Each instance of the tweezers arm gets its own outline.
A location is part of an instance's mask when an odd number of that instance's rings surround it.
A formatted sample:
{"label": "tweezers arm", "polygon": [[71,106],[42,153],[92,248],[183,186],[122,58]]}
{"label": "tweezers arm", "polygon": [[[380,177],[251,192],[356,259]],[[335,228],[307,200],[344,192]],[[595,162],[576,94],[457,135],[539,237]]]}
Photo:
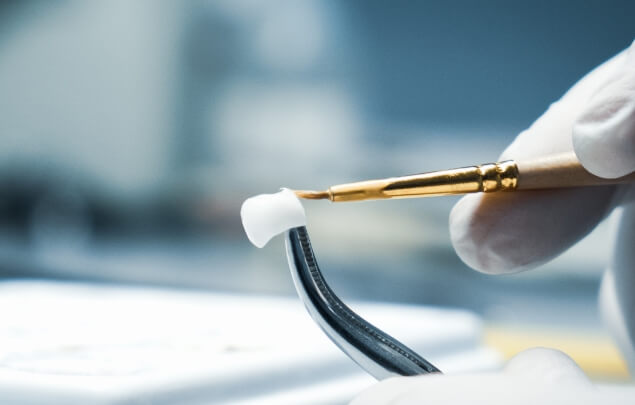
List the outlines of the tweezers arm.
{"label": "tweezers arm", "polygon": [[306,308],[314,320],[326,334],[340,349],[365,370],[379,380],[395,376],[409,376],[441,371],[400,342],[369,323],[354,312],[340,300],[327,284],[319,268],[313,252],[306,227],[298,227],[287,231],[286,240],[287,257],[296,289]]}

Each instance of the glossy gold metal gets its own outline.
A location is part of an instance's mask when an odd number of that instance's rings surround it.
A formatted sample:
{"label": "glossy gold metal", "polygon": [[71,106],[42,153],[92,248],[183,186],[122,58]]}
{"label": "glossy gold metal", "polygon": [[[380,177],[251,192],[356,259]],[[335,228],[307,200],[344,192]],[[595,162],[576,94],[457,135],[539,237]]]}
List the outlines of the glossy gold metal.
{"label": "glossy gold metal", "polygon": [[604,186],[614,184],[635,183],[635,172],[618,178],[607,179],[598,177],[588,172],[578,160],[574,152],[566,152],[558,154],[516,161],[512,160],[448,170],[425,173],[408,176],[366,181],[333,186],[324,191],[296,191],[297,197],[313,199],[326,199],[336,202],[399,198],[406,198],[457,194],[519,190],[530,190],[595,186]]}
{"label": "glossy gold metal", "polygon": [[329,190],[323,191],[300,190],[295,190],[294,192],[298,197],[306,199],[331,199],[331,196]]}
{"label": "glossy gold metal", "polygon": [[328,199],[334,202],[345,202],[381,199],[406,198],[460,194],[479,192],[490,192],[514,190],[518,183],[518,169],[515,161],[506,161],[498,163],[494,163],[406,176],[364,181],[333,186],[324,191],[294,191],[299,198],[318,199]]}

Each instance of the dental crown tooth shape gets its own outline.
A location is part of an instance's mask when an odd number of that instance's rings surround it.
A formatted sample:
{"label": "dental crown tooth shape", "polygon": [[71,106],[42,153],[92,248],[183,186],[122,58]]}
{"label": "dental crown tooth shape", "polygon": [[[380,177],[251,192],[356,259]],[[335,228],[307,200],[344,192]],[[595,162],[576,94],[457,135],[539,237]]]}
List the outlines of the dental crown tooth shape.
{"label": "dental crown tooth shape", "polygon": [[370,374],[379,380],[391,377],[415,375],[440,372],[436,367],[397,340],[366,321],[354,312],[340,300],[328,285],[320,270],[312,248],[306,227],[306,218],[303,206],[294,192],[288,189],[283,189],[275,194],[265,194],[246,199],[241,208],[241,219],[248,238],[256,247],[262,247],[276,235],[286,231],[285,243],[288,262],[296,290],[310,315],[327,336],[348,356]]}
{"label": "dental crown tooth shape", "polygon": [[304,208],[292,190],[284,188],[280,192],[273,194],[263,194],[249,198],[242,204],[240,213],[243,226],[248,237],[252,244],[259,248],[264,247],[271,238],[291,228],[302,226],[306,225],[306,218]]}

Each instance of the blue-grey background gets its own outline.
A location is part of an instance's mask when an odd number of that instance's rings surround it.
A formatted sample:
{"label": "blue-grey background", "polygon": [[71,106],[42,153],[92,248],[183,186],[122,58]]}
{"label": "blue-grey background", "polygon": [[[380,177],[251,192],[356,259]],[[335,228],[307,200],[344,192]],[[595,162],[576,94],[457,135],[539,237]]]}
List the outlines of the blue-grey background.
{"label": "blue-grey background", "polygon": [[[499,152],[586,72],[629,45],[634,37],[635,1],[385,1],[203,0],[182,2],[128,1],[90,2],[3,1],[0,5],[0,275],[7,278],[38,277],[118,282],[252,293],[294,294],[279,237],[261,251],[250,245],[242,231],[238,210],[244,198],[283,187],[314,188],[372,177],[397,175],[496,160]],[[469,270],[455,255],[449,241],[446,218],[456,198],[347,204],[306,203],[316,253],[335,289],[345,297],[470,308],[493,322],[544,323],[590,328],[599,327],[595,302],[600,276],[610,252],[607,224],[563,257],[533,272],[501,278],[485,276]]]}
{"label": "blue-grey background", "polygon": [[460,123],[470,125],[509,125],[520,131],[543,112],[548,104],[558,98],[579,78],[595,66],[626,47],[634,36],[630,18],[635,6],[629,1],[531,1],[455,1],[420,2],[398,1],[389,5],[382,1],[354,2],[344,10],[355,33],[354,46],[361,59],[353,74],[364,95],[364,106],[369,113],[397,121],[421,122],[443,125]]}

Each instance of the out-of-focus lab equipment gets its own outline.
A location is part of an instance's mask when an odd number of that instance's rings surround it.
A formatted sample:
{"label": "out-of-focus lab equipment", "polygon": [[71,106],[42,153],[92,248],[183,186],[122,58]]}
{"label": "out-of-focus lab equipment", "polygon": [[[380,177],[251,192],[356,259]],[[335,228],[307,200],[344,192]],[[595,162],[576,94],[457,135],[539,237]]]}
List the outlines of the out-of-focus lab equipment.
{"label": "out-of-focus lab equipment", "polygon": [[[425,2],[246,0],[47,2],[0,2],[0,308],[0,403],[104,403],[344,404],[375,382],[333,346],[305,314],[296,296],[279,237],[262,250],[253,249],[242,232],[238,210],[245,197],[286,187],[323,189],[332,184],[498,161],[498,153],[582,75],[632,42],[633,2],[565,2]],[[452,248],[447,218],[456,196],[340,205],[306,201],[308,228],[329,285],[349,307],[446,373],[494,370],[525,347],[545,345],[566,350],[593,379],[619,384],[629,379],[626,364],[602,324],[596,306],[597,292],[608,255],[609,223],[605,222],[566,254],[531,273],[496,279],[467,269]]]}

